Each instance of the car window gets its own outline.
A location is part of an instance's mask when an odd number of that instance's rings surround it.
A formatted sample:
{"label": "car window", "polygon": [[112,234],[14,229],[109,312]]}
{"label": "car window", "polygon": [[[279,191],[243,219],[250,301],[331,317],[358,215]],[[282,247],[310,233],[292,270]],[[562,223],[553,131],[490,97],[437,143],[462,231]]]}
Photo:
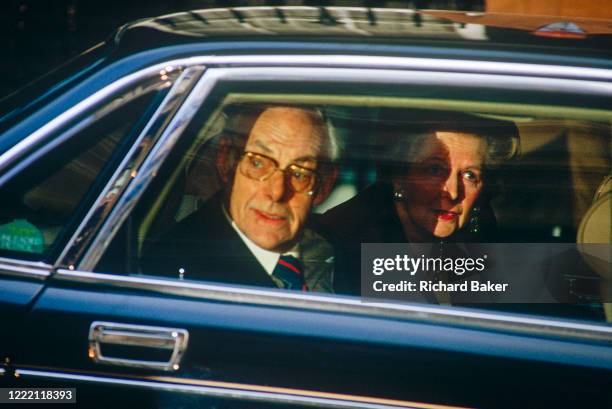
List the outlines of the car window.
{"label": "car window", "polygon": [[[609,214],[593,212],[594,197],[610,173],[610,114],[603,109],[571,109],[553,104],[504,104],[494,101],[468,101],[435,87],[425,99],[419,90],[402,94],[396,90],[368,96],[359,85],[351,91],[302,93],[286,91],[266,94],[243,89],[210,97],[187,128],[94,270],[147,277],[160,277],[188,282],[206,282],[374,297],[376,301],[403,301],[458,305],[594,320],[606,320],[604,308],[609,284],[606,270],[593,261],[610,240],[597,232],[610,228]],[[433,268],[427,282],[444,284],[408,291],[409,268],[403,268],[404,277],[386,273],[403,270],[392,243],[410,243],[413,260],[435,258],[455,266]],[[480,264],[497,268],[494,276],[464,274],[466,268],[477,274]],[[524,265],[504,263],[530,251]],[[477,251],[495,254],[496,260],[484,263]],[[485,287],[458,286],[468,280],[484,283]],[[384,243],[384,247],[363,248],[363,243]],[[596,243],[582,252],[576,243]],[[390,282],[383,281],[376,270],[385,271]],[[587,240],[580,231],[593,233]],[[364,257],[371,261],[364,271]],[[377,266],[375,259],[388,261]],[[299,276],[285,275],[288,269]]]}
{"label": "car window", "polygon": [[[2,187],[0,194],[4,203],[0,212],[0,252],[3,256],[27,259],[42,260],[48,259],[79,221],[102,184],[111,174],[112,166],[129,147],[144,125],[143,121],[150,112],[160,90],[153,88],[144,90],[137,88],[113,98],[94,112],[87,115],[77,124],[57,136],[58,146],[36,160]],[[29,156],[23,161],[32,162]]]}

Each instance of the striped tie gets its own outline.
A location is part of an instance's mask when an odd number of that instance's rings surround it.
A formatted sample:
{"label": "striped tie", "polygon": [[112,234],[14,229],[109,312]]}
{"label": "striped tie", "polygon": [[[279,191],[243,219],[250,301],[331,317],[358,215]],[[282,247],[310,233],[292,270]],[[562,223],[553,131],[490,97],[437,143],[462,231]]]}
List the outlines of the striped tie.
{"label": "striped tie", "polygon": [[282,255],[279,259],[277,265],[271,275],[282,282],[282,288],[295,290],[308,291],[308,288],[304,281],[302,264],[296,257],[289,255]]}

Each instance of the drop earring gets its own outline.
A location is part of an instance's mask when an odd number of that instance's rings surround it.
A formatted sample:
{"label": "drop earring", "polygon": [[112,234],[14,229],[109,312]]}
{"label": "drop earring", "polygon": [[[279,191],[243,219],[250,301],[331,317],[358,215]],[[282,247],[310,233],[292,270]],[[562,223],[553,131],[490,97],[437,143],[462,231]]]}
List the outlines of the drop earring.
{"label": "drop earring", "polygon": [[393,192],[393,196],[394,200],[399,201],[401,201],[405,200],[406,196],[405,191],[401,188],[395,188]]}
{"label": "drop earring", "polygon": [[475,235],[480,233],[480,208],[479,206],[475,206],[472,210],[469,222],[468,232]]}

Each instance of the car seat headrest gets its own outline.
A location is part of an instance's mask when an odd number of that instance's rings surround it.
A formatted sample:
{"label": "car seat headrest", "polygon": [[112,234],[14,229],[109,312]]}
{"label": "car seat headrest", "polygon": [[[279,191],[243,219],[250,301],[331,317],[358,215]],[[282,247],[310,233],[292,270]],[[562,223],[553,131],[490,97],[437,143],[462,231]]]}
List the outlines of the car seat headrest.
{"label": "car seat headrest", "polygon": [[608,280],[612,280],[612,245],[612,233],[611,229],[612,217],[612,175],[608,175],[599,186],[596,192],[593,203],[587,211],[582,219],[578,230],[577,239],[578,247],[583,258],[599,275]]}

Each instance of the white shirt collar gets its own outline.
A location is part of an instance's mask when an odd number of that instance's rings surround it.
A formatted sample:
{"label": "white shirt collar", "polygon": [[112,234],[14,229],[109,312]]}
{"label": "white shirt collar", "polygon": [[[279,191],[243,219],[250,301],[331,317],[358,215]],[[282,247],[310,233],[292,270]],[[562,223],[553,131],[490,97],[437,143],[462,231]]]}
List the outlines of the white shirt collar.
{"label": "white shirt collar", "polygon": [[[267,273],[271,275],[275,268],[281,255],[280,253],[279,253],[264,249],[258,246],[243,233],[229,215],[224,206],[222,206],[225,215],[228,221],[239,236]],[[299,259],[299,244],[289,251],[282,255],[291,255]]]}

